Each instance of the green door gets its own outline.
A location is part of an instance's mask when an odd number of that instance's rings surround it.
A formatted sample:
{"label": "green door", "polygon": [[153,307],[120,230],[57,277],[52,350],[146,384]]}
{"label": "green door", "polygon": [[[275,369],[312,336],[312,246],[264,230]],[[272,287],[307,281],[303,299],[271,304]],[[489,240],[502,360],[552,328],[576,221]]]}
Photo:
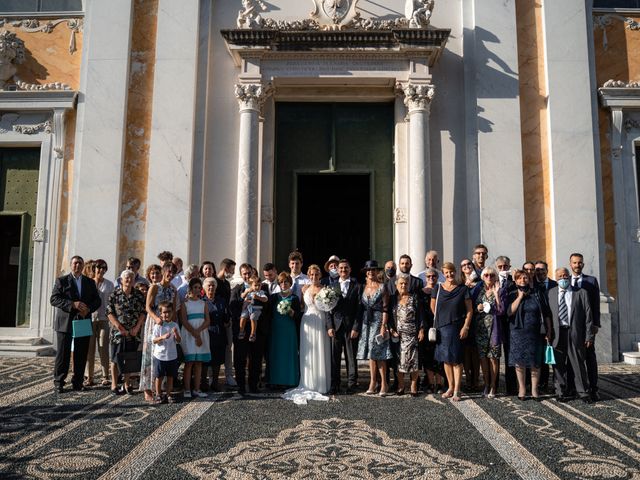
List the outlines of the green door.
{"label": "green door", "polygon": [[361,103],[276,103],[275,260],[280,269],[286,268],[288,253],[297,248],[302,252],[307,266],[313,262],[322,266],[330,254],[345,257],[351,261],[354,271],[360,268],[364,261],[372,258],[382,262],[392,257],[393,245],[393,107],[391,103],[377,104]]}
{"label": "green door", "polygon": [[40,155],[40,148],[1,148],[0,153],[0,283],[3,287],[0,291],[0,327],[24,326],[29,324],[33,263],[33,242],[31,233],[35,223]]}

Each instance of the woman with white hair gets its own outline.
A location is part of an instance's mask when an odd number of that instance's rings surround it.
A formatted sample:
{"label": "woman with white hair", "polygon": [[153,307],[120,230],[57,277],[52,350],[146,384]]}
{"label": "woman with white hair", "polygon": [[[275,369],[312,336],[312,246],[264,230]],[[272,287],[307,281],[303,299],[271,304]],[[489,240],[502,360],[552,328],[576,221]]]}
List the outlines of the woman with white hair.
{"label": "woman with white hair", "polygon": [[210,385],[208,386],[210,390],[216,392],[220,391],[218,380],[220,370],[220,366],[224,363],[226,350],[227,340],[226,329],[230,321],[228,307],[226,300],[223,295],[218,294],[217,289],[218,283],[215,277],[206,277],[203,282],[203,287],[204,295],[201,299],[206,303],[209,314],[210,322],[208,329],[210,341],[211,360],[210,364],[212,371]]}
{"label": "woman with white hair", "polygon": [[504,314],[504,300],[501,296],[502,292],[499,287],[498,272],[492,267],[485,267],[481,274],[482,284],[475,300],[475,319],[476,331],[475,340],[479,355],[484,381],[484,389],[483,396],[490,398],[495,397],[497,376],[499,366],[501,347],[501,338],[500,323],[496,316]]}
{"label": "woman with white hair", "polygon": [[110,296],[106,309],[106,315],[111,325],[110,336],[111,382],[111,391],[115,394],[127,393],[134,394],[128,378],[131,374],[124,374],[124,391],[118,389],[118,378],[119,374],[118,355],[126,351],[137,351],[139,346],[141,330],[145,320],[145,297],[139,290],[135,289],[133,284],[135,276],[134,272],[130,270],[125,270],[120,274],[121,286],[116,287]]}

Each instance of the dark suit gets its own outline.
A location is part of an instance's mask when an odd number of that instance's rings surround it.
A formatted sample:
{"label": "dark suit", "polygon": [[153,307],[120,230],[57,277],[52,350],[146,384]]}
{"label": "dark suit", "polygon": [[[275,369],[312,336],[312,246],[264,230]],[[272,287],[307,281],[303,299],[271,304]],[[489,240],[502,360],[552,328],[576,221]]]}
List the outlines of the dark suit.
{"label": "dark suit", "polygon": [[[54,370],[54,383],[58,388],[62,388],[68,374],[71,356],[73,320],[85,318],[90,318],[92,313],[100,307],[101,301],[95,282],[82,274],[81,279],[81,292],[79,292],[73,274],[68,274],[57,278],[50,299],[51,305],[55,307],[54,330],[57,336],[57,347]],[[75,389],[82,387],[90,337],[77,337],[73,343],[74,347],[73,355],[74,367],[72,383]],[[90,313],[83,317],[72,305],[77,301],[84,303],[89,308]]]}
{"label": "dark suit", "polygon": [[[544,296],[548,305],[548,291],[553,288],[557,287],[557,283],[554,279],[547,278],[542,282],[538,282],[537,279],[534,283],[534,287],[539,294]],[[543,363],[540,368],[540,382],[539,384],[540,388],[547,389],[549,382],[549,377],[550,369],[548,364]]]}
{"label": "dark suit", "polygon": [[[247,378],[247,359],[248,363],[248,385],[251,392],[256,392],[262,371],[262,360],[265,353],[268,336],[270,331],[271,307],[270,302],[260,303],[263,307],[257,325],[255,342],[249,342],[251,322],[246,322],[244,339],[238,339],[243,301],[241,295],[245,289],[244,282],[231,290],[230,299],[230,308],[232,323],[234,352],[233,350],[235,376],[240,392],[244,393],[246,389]],[[269,296],[268,287],[263,285],[261,289]],[[255,299],[254,303],[259,302]]]}
{"label": "dark suit", "polygon": [[326,330],[333,329],[335,333],[331,341],[332,358],[331,363],[331,390],[338,390],[340,385],[340,371],[341,359],[343,352],[345,356],[348,376],[348,388],[355,388],[357,381],[357,365],[356,356],[354,350],[354,343],[350,336],[358,313],[361,291],[359,286],[355,278],[350,278],[346,296],[342,295],[340,283],[335,284],[335,288],[341,293],[337,305],[326,317]]}
{"label": "dark suit", "polygon": [[322,286],[330,286],[337,285],[339,282],[339,277],[334,278],[330,276],[322,277],[321,282],[320,282]]}
{"label": "dark suit", "polygon": [[[593,316],[593,327],[601,328],[600,315],[600,293],[599,282],[595,277],[583,274],[579,287],[586,291]],[[598,370],[597,359],[595,349],[595,333],[594,339],[591,345],[586,352],[586,358],[587,372],[589,379],[590,390],[594,395],[598,390]],[[572,284],[575,282],[572,277]]]}
{"label": "dark suit", "polygon": [[[510,331],[511,325],[506,307],[503,315],[496,316],[500,322],[502,337],[502,344],[505,362],[505,385],[506,393],[510,395],[515,395],[518,391],[518,386],[515,367],[509,366],[510,348]],[[516,290],[516,286],[510,274],[508,275],[500,289],[505,291],[503,293],[503,298],[508,298],[511,293]]]}
{"label": "dark suit", "polygon": [[[421,293],[422,288],[424,288],[424,284],[422,280],[416,276],[410,275],[408,287],[409,294]],[[396,286],[397,276],[393,276],[395,277],[390,278],[386,284],[387,290],[390,296],[394,296],[397,294],[397,290]]]}
{"label": "dark suit", "polygon": [[552,344],[554,351],[556,363],[554,368],[556,393],[559,396],[566,396],[571,387],[569,372],[573,371],[575,388],[578,394],[583,397],[588,395],[589,386],[586,368],[586,351],[585,342],[594,340],[594,336],[592,332],[593,315],[587,293],[584,289],[574,289],[571,293],[571,308],[569,314],[570,327],[561,327],[559,316],[559,302],[558,297],[559,287],[554,287],[549,292],[549,303],[552,314],[552,322],[555,335]]}

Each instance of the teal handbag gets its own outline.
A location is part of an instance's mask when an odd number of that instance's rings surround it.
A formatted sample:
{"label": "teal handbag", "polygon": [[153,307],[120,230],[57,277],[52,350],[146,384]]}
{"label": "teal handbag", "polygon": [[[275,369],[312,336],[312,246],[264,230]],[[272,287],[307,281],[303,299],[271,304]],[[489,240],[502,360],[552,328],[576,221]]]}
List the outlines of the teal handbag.
{"label": "teal handbag", "polygon": [[93,334],[92,323],[91,317],[84,319],[73,320],[72,325],[72,337],[75,338],[91,336]]}
{"label": "teal handbag", "polygon": [[548,343],[546,348],[545,355],[545,363],[549,365],[555,365],[556,363],[555,358],[554,351],[553,347],[549,344]]}

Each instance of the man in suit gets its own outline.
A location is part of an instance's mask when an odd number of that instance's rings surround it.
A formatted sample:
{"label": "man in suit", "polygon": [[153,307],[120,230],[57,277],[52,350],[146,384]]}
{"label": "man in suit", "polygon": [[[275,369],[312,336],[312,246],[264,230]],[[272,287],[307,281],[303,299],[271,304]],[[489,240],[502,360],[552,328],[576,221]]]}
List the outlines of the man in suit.
{"label": "man in suit", "polygon": [[82,274],[84,262],[81,256],[74,256],[71,260],[71,273],[57,278],[50,299],[50,303],[55,309],[54,329],[57,339],[57,348],[54,369],[54,384],[56,392],[62,393],[66,378],[68,374],[71,356],[71,346],[73,341],[74,347],[73,354],[74,366],[72,380],[73,391],[83,391],[83,377],[86,363],[90,337],[78,337],[73,339],[73,320],[90,318],[92,313],[100,307],[101,301],[95,282]]}
{"label": "man in suit", "polygon": [[[231,319],[233,338],[233,359],[235,375],[239,393],[243,394],[246,393],[246,375],[249,344],[248,340],[250,331],[250,322],[246,322],[245,335],[243,339],[238,338],[240,327],[240,317],[244,300],[241,295],[247,287],[253,268],[250,264],[244,263],[239,267],[239,271],[242,281],[231,289],[229,308]],[[251,379],[255,381],[255,386],[257,389],[257,379]]]}
{"label": "man in suit", "polygon": [[360,288],[355,278],[351,277],[351,267],[348,260],[342,258],[338,265],[339,278],[336,286],[339,290],[340,296],[337,305],[326,317],[326,328],[331,341],[332,358],[331,363],[331,385],[330,394],[339,394],[340,380],[340,372],[341,358],[344,352],[346,362],[348,379],[347,393],[353,393],[357,382],[357,363],[354,348],[352,332],[358,311],[360,299]]}
{"label": "man in suit", "polygon": [[262,283],[263,289],[269,296],[273,294],[278,293],[281,291],[280,287],[277,281],[278,272],[274,264],[269,262],[263,265],[263,274],[264,280]]}
{"label": "man in suit", "polygon": [[[227,305],[230,305],[231,289],[230,280],[234,277],[236,262],[228,258],[224,258],[220,263],[217,275],[218,282],[217,293],[223,297]],[[225,352],[225,370],[226,386],[233,388],[237,386],[235,379],[232,372],[233,358],[232,348],[233,342],[233,334],[231,322],[226,329],[227,337],[227,344]]]}
{"label": "man in suit", "polygon": [[426,285],[426,273],[429,268],[434,269],[438,274],[438,283],[442,283],[446,280],[443,274],[439,268],[439,253],[435,250],[431,250],[426,253],[425,258],[425,270],[419,273],[418,276],[423,283],[423,285]]}
{"label": "man in suit", "polygon": [[487,247],[483,244],[478,244],[473,248],[472,262],[478,279],[482,279],[482,271],[486,265],[486,261],[488,257],[488,251]]}
{"label": "man in suit", "polygon": [[599,399],[597,382],[598,382],[598,368],[595,347],[595,337],[601,325],[600,320],[600,290],[598,280],[592,276],[583,274],[584,262],[583,254],[578,253],[573,253],[570,257],[570,265],[572,272],[571,284],[575,288],[580,288],[586,290],[593,317],[592,330],[593,340],[587,348],[586,357],[587,372],[589,380],[591,400],[596,401]]}
{"label": "man in suit", "polygon": [[556,278],[558,285],[549,290],[549,302],[552,313],[553,333],[552,345],[554,349],[556,364],[554,368],[556,393],[558,400],[562,402],[568,401],[571,388],[569,372],[573,372],[575,390],[585,403],[593,402],[589,394],[589,382],[586,369],[586,349],[593,344],[594,335],[592,331],[593,317],[588,295],[586,290],[572,287],[568,268],[561,267],[556,270]]}
{"label": "man in suit", "polygon": [[329,286],[334,285],[338,283],[340,277],[338,269],[340,259],[337,255],[332,255],[327,261],[324,265],[324,269],[328,276],[321,279],[321,285],[325,286]]}
{"label": "man in suit", "polygon": [[302,287],[310,282],[308,276],[302,272],[303,262],[303,255],[297,250],[290,253],[288,259],[288,263],[290,270],[290,275],[293,281],[292,292],[302,301]]}

